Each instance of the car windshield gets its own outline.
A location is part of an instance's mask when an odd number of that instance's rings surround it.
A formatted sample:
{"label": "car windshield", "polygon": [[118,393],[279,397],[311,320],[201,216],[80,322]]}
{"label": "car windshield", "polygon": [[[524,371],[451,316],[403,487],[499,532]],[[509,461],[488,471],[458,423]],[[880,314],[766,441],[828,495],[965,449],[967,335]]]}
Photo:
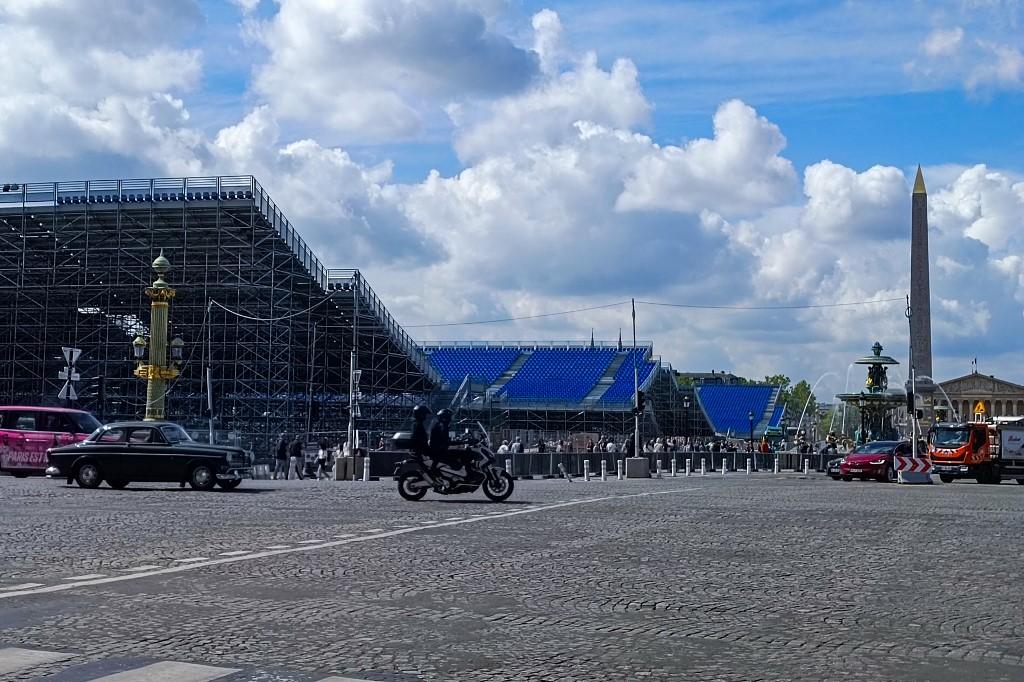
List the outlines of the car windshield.
{"label": "car windshield", "polygon": [[192,440],[187,433],[179,426],[171,424],[160,426],[160,429],[166,440],[170,443],[188,442]]}
{"label": "car windshield", "polygon": [[67,414],[76,426],[79,433],[94,433],[101,425],[99,421],[89,413],[79,412],[71,412]]}
{"label": "car windshield", "polygon": [[937,428],[933,434],[932,440],[933,444],[939,447],[958,447],[966,443],[969,438],[969,430],[960,428]]}
{"label": "car windshield", "polygon": [[895,444],[884,442],[874,442],[872,443],[868,443],[858,446],[853,452],[853,454],[889,454],[893,449]]}

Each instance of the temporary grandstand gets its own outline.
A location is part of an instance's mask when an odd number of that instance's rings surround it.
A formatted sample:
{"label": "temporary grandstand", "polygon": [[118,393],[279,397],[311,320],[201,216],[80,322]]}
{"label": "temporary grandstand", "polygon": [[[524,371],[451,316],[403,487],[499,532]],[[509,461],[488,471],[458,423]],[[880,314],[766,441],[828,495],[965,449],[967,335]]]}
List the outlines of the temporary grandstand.
{"label": "temporary grandstand", "polygon": [[427,399],[442,380],[425,355],[390,315],[358,270],[329,270],[320,262],[254,177],[242,176],[0,185],[0,401],[27,404],[54,404],[61,387],[62,346],[80,347],[78,399],[74,404],[108,420],[138,417],[144,411],[145,383],[133,376],[131,340],[148,326],[149,303],[142,290],[154,279],[150,265],[161,249],[173,265],[166,279],[179,291],[171,306],[172,330],[188,343],[181,377],[168,388],[167,414],[196,432],[205,432],[208,418],[205,367],[211,367],[215,428],[220,434],[263,453],[280,434],[323,433],[335,438],[345,431],[349,415],[348,390],[351,354],[362,372],[359,428],[399,428],[413,403]]}
{"label": "temporary grandstand", "polygon": [[[670,366],[655,355],[652,343],[623,348],[619,344],[586,342],[416,344],[395,320],[358,270],[333,270],[322,264],[253,176],[0,184],[0,403],[57,404],[64,346],[82,349],[75,405],[107,421],[140,417],[145,407],[145,383],[133,376],[132,338],[148,334],[149,302],[142,291],[153,280],[152,261],[162,250],[173,266],[166,278],[178,291],[169,311],[174,333],[183,337],[187,345],[181,376],[168,387],[167,415],[203,437],[212,418],[218,440],[230,440],[264,454],[280,434],[314,434],[340,441],[350,418],[349,381],[352,359],[361,371],[355,426],[372,439],[407,426],[411,406],[425,401],[435,409],[452,403],[497,431],[556,436],[585,432],[620,435],[633,431],[634,368],[649,403],[641,421],[644,437],[745,433],[748,412],[757,412],[759,433],[776,419],[778,391],[765,386],[680,386]],[[213,412],[208,411],[208,389],[212,394]]]}

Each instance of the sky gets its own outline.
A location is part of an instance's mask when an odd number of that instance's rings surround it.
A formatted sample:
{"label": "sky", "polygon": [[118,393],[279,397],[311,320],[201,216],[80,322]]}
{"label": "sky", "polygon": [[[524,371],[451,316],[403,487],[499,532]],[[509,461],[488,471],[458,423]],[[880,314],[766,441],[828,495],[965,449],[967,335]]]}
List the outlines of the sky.
{"label": "sky", "polygon": [[[667,0],[184,0],[143,2],[108,0],[98,13],[90,0],[7,0],[0,5],[0,58],[4,95],[0,100],[0,176],[12,182],[224,174],[254,175],[330,267],[360,268],[394,315],[417,340],[576,340],[630,338],[629,300],[720,308],[637,305],[637,335],[678,371],[726,370],[754,378],[777,373],[820,382],[819,398],[844,389],[849,365],[877,340],[905,364],[908,344],[904,306],[901,300],[909,290],[910,186],[921,163],[929,193],[934,372],[938,381],[968,373],[976,356],[980,371],[1024,384],[1019,358],[1024,316],[1024,9],[1018,0],[671,1]],[[592,310],[495,324],[452,324],[582,309]]]}

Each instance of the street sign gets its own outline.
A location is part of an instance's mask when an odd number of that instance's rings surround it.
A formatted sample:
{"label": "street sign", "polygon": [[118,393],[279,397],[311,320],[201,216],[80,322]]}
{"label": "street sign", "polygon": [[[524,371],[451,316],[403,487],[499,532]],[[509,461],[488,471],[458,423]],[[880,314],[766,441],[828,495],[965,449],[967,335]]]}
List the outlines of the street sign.
{"label": "street sign", "polygon": [[920,457],[916,458],[901,456],[896,456],[894,459],[894,469],[898,472],[923,473],[930,473],[932,469],[932,464],[929,459]]}
{"label": "street sign", "polygon": [[986,411],[983,401],[977,401],[974,407],[974,413],[985,413]]}
{"label": "street sign", "polygon": [[61,347],[68,366],[73,367],[81,354],[81,349],[68,347]]}
{"label": "street sign", "polygon": [[77,400],[77,395],[73,386],[70,381],[69,381],[64,384],[58,395],[59,399],[66,400],[64,399]]}
{"label": "street sign", "polygon": [[67,381],[69,380],[75,382],[79,381],[81,377],[79,373],[73,371],[69,373],[68,369],[66,368],[59,371],[58,378]]}

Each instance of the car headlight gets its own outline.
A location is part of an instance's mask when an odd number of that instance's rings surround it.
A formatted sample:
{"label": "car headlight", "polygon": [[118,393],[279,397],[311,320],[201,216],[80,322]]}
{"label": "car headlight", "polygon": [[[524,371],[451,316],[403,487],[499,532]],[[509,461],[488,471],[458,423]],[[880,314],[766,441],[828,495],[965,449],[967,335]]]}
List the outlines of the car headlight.
{"label": "car headlight", "polygon": [[874,465],[882,465],[886,463],[886,459],[880,459],[869,462],[869,464]]}

